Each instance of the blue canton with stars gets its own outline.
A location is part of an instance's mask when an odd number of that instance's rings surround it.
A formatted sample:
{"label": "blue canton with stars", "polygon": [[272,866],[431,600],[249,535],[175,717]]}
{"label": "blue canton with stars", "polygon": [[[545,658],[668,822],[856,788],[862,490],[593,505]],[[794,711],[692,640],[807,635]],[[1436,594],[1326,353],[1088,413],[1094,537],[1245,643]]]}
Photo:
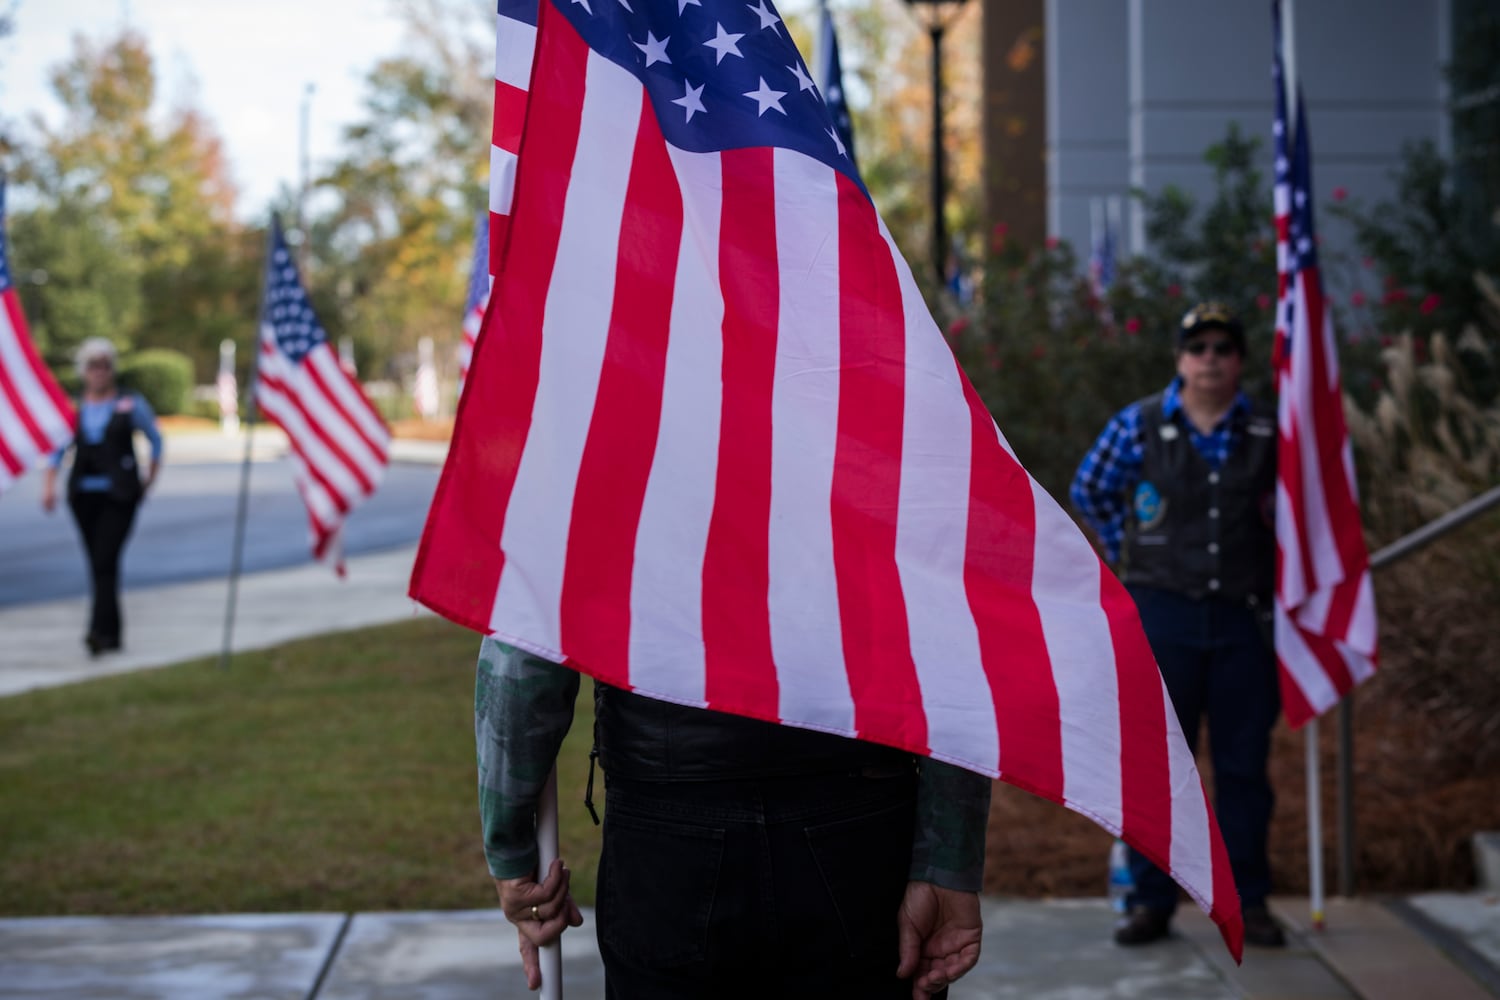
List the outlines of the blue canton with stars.
{"label": "blue canton with stars", "polygon": [[10,288],[12,283],[8,261],[8,250],[5,231],[5,179],[0,175],[0,293]]}
{"label": "blue canton with stars", "polygon": [[286,244],[279,220],[273,221],[262,313],[264,324],[271,326],[279,349],[293,364],[299,364],[310,350],[327,341],[327,335],[314,313],[296,270],[295,264]]}
{"label": "blue canton with stars", "polygon": [[1292,145],[1290,169],[1291,204],[1289,216],[1289,235],[1292,254],[1292,269],[1294,273],[1316,267],[1318,263],[1314,225],[1310,162],[1311,158],[1311,144],[1304,103],[1299,89],[1297,97],[1297,115],[1294,141]]}
{"label": "blue canton with stars", "polygon": [[[769,0],[541,0],[555,4],[593,50],[635,75],[644,84],[666,141],[693,153],[756,147],[780,147],[799,151],[840,171],[863,188],[855,166],[824,101],[784,23]],[[509,2],[501,4],[501,13],[520,17]]]}

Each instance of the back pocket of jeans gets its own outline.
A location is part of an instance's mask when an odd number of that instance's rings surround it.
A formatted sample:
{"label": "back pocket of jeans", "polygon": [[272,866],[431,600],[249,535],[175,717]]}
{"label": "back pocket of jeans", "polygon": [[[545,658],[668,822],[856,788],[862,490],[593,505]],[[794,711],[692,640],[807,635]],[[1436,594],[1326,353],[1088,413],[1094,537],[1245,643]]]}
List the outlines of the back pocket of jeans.
{"label": "back pocket of jeans", "polygon": [[598,933],[602,945],[631,956],[652,968],[674,967],[706,960],[708,935],[724,847],[725,831],[624,814],[612,804],[606,812],[597,894]]}
{"label": "back pocket of jeans", "polygon": [[897,916],[909,876],[913,815],[910,801],[861,815],[807,828],[808,844],[841,923],[851,957],[888,951],[894,961],[897,951]]}

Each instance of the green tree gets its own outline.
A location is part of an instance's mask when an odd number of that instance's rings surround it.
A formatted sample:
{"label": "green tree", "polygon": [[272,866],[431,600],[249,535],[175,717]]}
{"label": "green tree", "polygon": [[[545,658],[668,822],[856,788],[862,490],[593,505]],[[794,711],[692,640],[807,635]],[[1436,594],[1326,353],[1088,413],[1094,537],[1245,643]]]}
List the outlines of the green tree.
{"label": "green tree", "polygon": [[35,120],[40,141],[21,150],[17,181],[30,188],[32,209],[16,217],[17,256],[47,281],[22,289],[42,343],[55,356],[87,336],[106,335],[122,347],[153,346],[187,350],[201,372],[211,371],[221,330],[253,324],[254,304],[243,295],[257,264],[238,255],[232,208],[235,195],[219,140],[208,120],[191,108],[176,108],[162,121],[155,115],[156,77],[149,48],[141,36],[128,31],[98,43],[76,36],[71,56],[54,69],[50,82],[66,113],[59,127]]}
{"label": "green tree", "polygon": [[[930,291],[931,199],[931,46],[911,6],[898,0],[873,0],[867,3],[834,5],[861,173],[897,245],[908,259],[919,282]],[[944,46],[944,147],[947,169],[947,228],[971,259],[983,259],[985,253],[980,126],[981,93],[980,10],[960,8],[946,31]],[[813,59],[812,49],[804,43],[803,52]]]}
{"label": "green tree", "polygon": [[493,8],[459,0],[409,0],[402,9],[408,35],[403,55],[380,61],[366,78],[365,115],[344,133],[344,152],[317,182],[319,193],[334,203],[313,221],[310,283],[324,295],[331,289],[338,320],[328,322],[331,335],[340,324],[355,337],[363,371],[393,374],[392,365],[408,359],[420,337],[431,336],[437,344],[457,346],[475,217],[487,202],[488,154],[493,92]]}

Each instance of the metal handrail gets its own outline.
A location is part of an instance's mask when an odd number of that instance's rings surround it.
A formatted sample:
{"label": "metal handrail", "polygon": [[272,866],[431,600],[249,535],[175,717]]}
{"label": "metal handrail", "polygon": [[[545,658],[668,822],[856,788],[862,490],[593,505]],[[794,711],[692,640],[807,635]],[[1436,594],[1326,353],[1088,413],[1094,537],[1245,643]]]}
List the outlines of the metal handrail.
{"label": "metal handrail", "polygon": [[[1354,892],[1353,733],[1353,691],[1340,701],[1338,720],[1338,791],[1339,879],[1341,896],[1350,897]],[[1492,508],[1500,505],[1500,485],[1471,499],[1383,548],[1369,558],[1370,570],[1380,569],[1408,556]]]}
{"label": "metal handrail", "polygon": [[1500,485],[1467,501],[1463,504],[1383,548],[1370,557],[1370,569],[1379,569],[1412,553],[1467,522],[1492,507],[1500,505]]}

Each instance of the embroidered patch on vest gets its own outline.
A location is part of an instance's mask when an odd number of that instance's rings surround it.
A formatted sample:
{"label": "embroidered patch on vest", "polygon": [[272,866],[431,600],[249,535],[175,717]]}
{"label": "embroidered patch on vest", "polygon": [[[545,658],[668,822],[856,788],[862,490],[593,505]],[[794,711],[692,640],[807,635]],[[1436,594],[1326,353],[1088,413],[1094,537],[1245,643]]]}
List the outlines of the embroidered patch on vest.
{"label": "embroidered patch on vest", "polygon": [[1167,513],[1167,501],[1150,481],[1142,481],[1136,488],[1133,503],[1134,511],[1140,531],[1150,531],[1161,524]]}

